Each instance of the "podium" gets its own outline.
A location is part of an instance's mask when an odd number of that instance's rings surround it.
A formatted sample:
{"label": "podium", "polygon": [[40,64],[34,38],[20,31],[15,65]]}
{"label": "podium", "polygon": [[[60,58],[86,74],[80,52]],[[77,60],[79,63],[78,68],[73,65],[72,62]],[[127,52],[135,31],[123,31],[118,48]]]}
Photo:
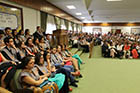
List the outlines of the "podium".
{"label": "podium", "polygon": [[63,44],[68,45],[68,35],[66,30],[58,29],[59,30],[54,30],[53,32],[53,36],[54,38],[53,39],[55,40],[53,41],[55,45],[65,45]]}

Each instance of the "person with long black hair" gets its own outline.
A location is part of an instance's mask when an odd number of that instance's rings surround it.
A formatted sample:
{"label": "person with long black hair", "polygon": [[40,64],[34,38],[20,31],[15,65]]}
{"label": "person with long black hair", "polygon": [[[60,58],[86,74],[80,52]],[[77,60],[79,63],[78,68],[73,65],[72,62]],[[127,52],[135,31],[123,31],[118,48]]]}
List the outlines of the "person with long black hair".
{"label": "person with long black hair", "polygon": [[69,78],[70,80],[70,85],[75,86],[73,87],[78,87],[78,85],[76,83],[80,81],[76,80],[75,79],[73,75],[72,75],[70,71],[62,67],[58,68],[54,67],[56,66],[51,62],[51,54],[46,52],[44,55],[44,60],[47,62],[45,63],[48,69],[52,74],[55,73],[61,73],[65,74],[66,78]]}
{"label": "person with long black hair", "polygon": [[56,83],[60,91],[60,93],[67,93],[69,91],[68,82],[68,78],[62,73],[54,73],[56,74],[53,73],[52,75],[51,71],[48,70],[44,61],[44,58],[42,54],[41,53],[37,53],[35,57],[35,66],[33,70],[37,76],[37,74],[39,74],[41,78],[46,77],[48,77],[48,80],[52,81]]}

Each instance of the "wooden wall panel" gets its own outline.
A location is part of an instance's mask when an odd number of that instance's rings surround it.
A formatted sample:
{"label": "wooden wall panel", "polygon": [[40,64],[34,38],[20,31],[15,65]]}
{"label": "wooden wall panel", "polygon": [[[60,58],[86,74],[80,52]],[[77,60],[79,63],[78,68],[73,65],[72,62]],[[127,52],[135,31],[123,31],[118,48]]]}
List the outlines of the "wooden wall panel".
{"label": "wooden wall panel", "polygon": [[53,5],[45,0],[8,0],[8,1],[14,2],[21,5],[35,9],[46,12],[48,13],[59,17],[73,22],[75,23],[82,24],[82,22],[78,19],[69,14],[57,7]]}
{"label": "wooden wall panel", "polygon": [[84,23],[83,26],[140,26],[140,23]]}

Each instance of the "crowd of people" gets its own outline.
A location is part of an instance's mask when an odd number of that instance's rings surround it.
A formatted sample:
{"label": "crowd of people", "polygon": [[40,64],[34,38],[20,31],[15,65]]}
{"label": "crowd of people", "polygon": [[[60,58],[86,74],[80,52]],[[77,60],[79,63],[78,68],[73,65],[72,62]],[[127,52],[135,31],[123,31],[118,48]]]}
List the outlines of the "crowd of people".
{"label": "crowd of people", "polygon": [[106,34],[102,35],[103,34],[94,34],[82,33],[70,32],[69,35],[69,40],[73,47],[77,47],[80,48],[78,47],[85,49],[82,51],[87,52],[89,52],[90,43],[93,41],[94,42],[94,46],[99,45],[101,45],[102,49],[102,55],[103,57],[112,58],[118,58],[122,59],[123,58],[136,59],[140,58],[140,35],[138,34],[133,34],[121,33],[117,34],[119,33],[114,33],[110,32]]}
{"label": "crowd of people", "polygon": [[83,52],[87,52],[85,53],[89,52],[90,44],[92,41],[95,41],[95,36],[91,34],[85,33],[81,33],[83,32],[79,33],[71,32],[69,34],[69,40],[72,45],[72,47],[79,48],[83,48]]}
{"label": "crowd of people", "polygon": [[124,58],[133,59],[131,58],[136,59],[140,58],[140,37],[137,33],[136,35],[132,34],[121,34],[123,33],[117,34],[109,33],[107,34],[102,36],[102,45],[101,43],[102,49],[102,55],[103,57],[120,58],[120,59]]}
{"label": "crowd of people", "polygon": [[[72,85],[70,86],[78,87],[77,83],[80,82],[74,78],[76,77],[81,78],[82,78],[82,76],[80,72],[80,65],[84,63],[83,62],[80,57],[76,54],[72,54],[68,49],[68,45],[62,45],[52,46],[50,43],[50,35],[43,33],[40,26],[37,26],[36,31],[31,35],[29,29],[24,30],[26,31],[20,30],[18,33],[16,29],[11,30],[11,28],[10,27],[6,27],[4,31],[0,29],[0,72],[0,87],[2,87],[11,90],[11,81],[15,74],[18,69],[22,69],[19,75],[17,80],[20,85],[22,89],[34,89],[34,87],[38,87],[46,91],[44,88],[45,85],[48,85],[53,83],[55,91],[59,91],[59,93],[67,93],[73,89],[68,86]],[[90,41],[91,37],[88,37],[90,38],[86,40]],[[83,41],[83,38],[79,39]],[[49,88],[51,90],[46,90],[49,91],[53,91]]]}

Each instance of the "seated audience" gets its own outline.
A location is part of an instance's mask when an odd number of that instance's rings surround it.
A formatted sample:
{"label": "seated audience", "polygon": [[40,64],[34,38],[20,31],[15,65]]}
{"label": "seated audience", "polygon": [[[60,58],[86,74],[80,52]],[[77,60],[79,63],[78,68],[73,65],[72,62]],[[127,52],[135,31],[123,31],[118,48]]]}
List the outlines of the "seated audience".
{"label": "seated audience", "polygon": [[24,41],[25,43],[26,39],[24,35],[24,30],[19,30],[18,35],[18,37],[20,41]]}
{"label": "seated audience", "polygon": [[27,47],[28,52],[29,50],[28,54],[29,53],[28,55],[32,55],[35,56],[35,55],[38,51],[37,52],[38,49],[34,46],[33,41],[34,40],[30,37],[26,40],[25,44]]}
{"label": "seated audience", "polygon": [[25,29],[25,37],[26,41],[30,36],[31,38],[30,31],[29,29]]}
{"label": "seated audience", "polygon": [[19,51],[18,50],[14,44],[13,38],[11,37],[6,37],[4,40],[5,45],[6,45],[1,52],[2,54],[3,55],[4,55],[7,60],[13,61],[17,63],[18,64],[22,63],[19,61],[20,57]]}
{"label": "seated audience", "polygon": [[51,62],[51,58],[50,53],[46,53],[45,55],[44,53],[44,58],[46,62],[48,70],[53,74],[54,73],[61,73],[65,74],[66,78],[69,78],[70,80],[70,85],[75,86],[73,87],[78,87],[78,85],[76,83],[79,81],[75,80],[74,76],[72,76],[71,72],[69,70],[62,68],[64,67],[59,68],[55,68],[55,65]]}
{"label": "seated audience", "polygon": [[66,77],[65,79],[65,75],[61,73],[62,74],[59,73],[58,75],[58,73],[52,76],[50,75],[52,74],[51,71],[49,71],[44,63],[44,58],[42,54],[41,53],[37,53],[39,54],[36,54],[35,59],[35,68],[34,66],[33,71],[34,73],[42,78],[48,77],[48,80],[56,83],[59,88],[59,91],[63,86],[63,90],[60,91],[69,91],[67,90],[68,88],[68,81]]}

